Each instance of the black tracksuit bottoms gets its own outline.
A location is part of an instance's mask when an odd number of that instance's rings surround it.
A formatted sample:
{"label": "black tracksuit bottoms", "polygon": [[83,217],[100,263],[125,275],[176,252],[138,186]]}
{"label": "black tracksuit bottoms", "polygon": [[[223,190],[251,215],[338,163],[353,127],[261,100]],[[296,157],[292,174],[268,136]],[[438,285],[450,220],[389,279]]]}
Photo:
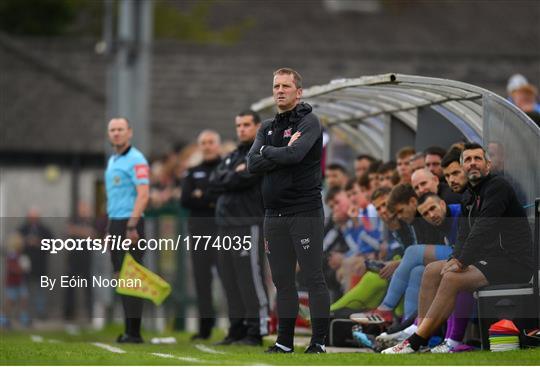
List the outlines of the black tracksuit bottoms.
{"label": "black tracksuit bottoms", "polygon": [[312,332],[311,344],[325,344],[329,326],[330,297],[322,269],[323,252],[324,215],[322,208],[314,210],[301,212],[289,215],[265,216],[264,231],[265,246],[272,274],[272,278],[277,290],[277,309],[279,320],[277,343],[293,348],[295,322],[299,309],[299,303],[296,285],[296,265],[298,264],[305,280],[308,290]]}
{"label": "black tracksuit bottoms", "polygon": [[[212,293],[212,285],[214,276],[212,272],[213,267],[217,267],[217,249],[210,246],[204,249],[205,237],[200,239],[197,250],[193,249],[194,244],[197,240],[197,237],[191,237],[191,257],[197,305],[199,316],[199,335],[204,338],[210,337],[213,326],[214,328],[216,315]],[[190,218],[189,227],[188,229],[190,236],[210,236],[212,243],[215,239],[217,234],[214,218],[207,218],[201,217],[199,218]]]}
{"label": "black tracksuit bottoms", "polygon": [[[122,302],[125,319],[125,333],[132,336],[140,336],[141,321],[143,308],[143,298],[121,295],[120,297]],[[109,220],[108,234],[112,235],[121,236],[124,240],[126,237],[127,223],[128,219],[121,219],[117,220]],[[126,251],[116,250],[111,251],[111,258],[113,266],[113,270],[115,273],[120,271]],[[135,246],[133,246],[129,252],[136,262],[141,263],[145,252],[140,250]],[[144,238],[144,221],[142,217],[138,222],[137,227],[139,238]]]}
{"label": "black tracksuit bottoms", "polygon": [[[238,250],[231,248],[224,249],[223,247],[218,250],[218,270],[226,294],[230,324],[228,336],[233,339],[241,339],[247,336],[257,338],[268,334],[269,306],[266,287],[264,283],[264,264],[263,260],[264,252],[262,238],[262,225],[255,225],[219,227],[219,234],[222,245],[231,243],[238,249],[238,239],[242,244],[242,249]],[[248,251],[249,244],[244,243],[244,239],[252,244]]]}

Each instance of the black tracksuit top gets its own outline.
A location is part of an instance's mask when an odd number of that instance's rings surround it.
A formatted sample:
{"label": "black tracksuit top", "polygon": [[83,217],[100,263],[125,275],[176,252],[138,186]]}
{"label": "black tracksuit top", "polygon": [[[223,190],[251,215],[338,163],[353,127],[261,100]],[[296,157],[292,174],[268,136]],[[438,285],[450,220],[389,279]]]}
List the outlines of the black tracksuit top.
{"label": "black tracksuit top", "polygon": [[513,188],[503,177],[489,174],[479,183],[475,186],[469,186],[463,197],[462,206],[462,215],[460,221],[456,246],[453,254],[465,267],[477,261],[495,257],[506,257],[522,265],[524,269],[533,270],[533,253],[532,238],[530,228],[525,211],[519,202]]}
{"label": "black tracksuit top", "polygon": [[[219,158],[211,161],[204,161],[198,165],[193,167],[188,170],[182,182],[182,188],[181,205],[185,208],[190,209],[191,213],[190,217],[196,218],[207,217],[214,217],[215,213],[215,208],[217,197],[218,196],[209,191],[209,179],[212,172],[218,165],[222,159]],[[201,190],[203,194],[200,198],[193,197],[192,192],[198,189]]]}
{"label": "black tracksuit top", "polygon": [[235,150],[222,160],[212,173],[210,179],[210,187],[212,192],[219,196],[216,205],[216,223],[221,226],[242,226],[258,224],[262,223],[264,214],[263,203],[261,193],[261,182],[262,178],[260,175],[251,173],[246,169],[237,172],[236,169],[239,165],[246,163],[246,157],[252,144],[251,142],[240,144],[236,150]]}
{"label": "black tracksuit top", "polygon": [[[321,167],[322,147],[323,143],[322,132],[322,127],[316,115],[312,113],[312,107],[306,103],[299,103],[293,110],[278,114],[272,119],[264,121],[258,132],[256,139],[248,155],[248,170],[253,173],[263,173],[262,194],[267,216],[288,215],[317,209],[322,207],[321,191],[321,182],[322,176]],[[291,137],[296,131],[301,131],[301,137],[288,147]],[[264,146],[261,154],[260,149]]]}

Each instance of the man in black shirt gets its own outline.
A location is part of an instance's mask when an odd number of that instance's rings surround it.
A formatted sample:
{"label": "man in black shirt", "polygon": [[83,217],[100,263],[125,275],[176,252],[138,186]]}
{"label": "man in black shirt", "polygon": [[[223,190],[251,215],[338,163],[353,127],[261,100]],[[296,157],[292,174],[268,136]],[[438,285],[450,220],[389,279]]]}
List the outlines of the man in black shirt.
{"label": "man in black shirt", "polygon": [[[220,162],[220,138],[218,133],[210,130],[205,130],[198,135],[198,145],[203,157],[202,163],[188,170],[182,182],[181,205],[190,210],[190,217],[188,223],[189,236],[210,236],[214,239],[217,234],[214,216],[217,196],[209,190],[209,178],[211,173]],[[208,339],[215,322],[215,313],[212,296],[212,268],[217,265],[217,257],[216,248],[208,247],[206,251],[199,249],[190,248],[199,316],[199,332],[192,336],[192,340],[199,339]]]}
{"label": "man in black shirt", "polygon": [[460,160],[469,182],[462,204],[462,211],[456,244],[452,258],[447,261],[438,261],[428,265],[423,278],[419,301],[418,331],[400,344],[382,351],[386,354],[402,354],[413,353],[426,345],[433,332],[446,320],[453,310],[457,295],[460,291],[473,291],[485,286],[506,283],[527,283],[533,275],[533,247],[529,224],[524,210],[517,198],[515,191],[505,179],[490,173],[491,163],[489,157],[483,147],[475,143],[467,143],[463,151]]}
{"label": "man in black shirt", "polygon": [[255,141],[248,155],[248,168],[251,173],[263,173],[262,191],[265,210],[264,232],[265,244],[272,273],[273,281],[277,289],[277,305],[279,320],[278,337],[275,345],[269,348],[268,353],[285,353],[293,351],[294,328],[299,307],[295,276],[297,262],[307,282],[313,335],[310,344],[305,353],[324,353],[328,327],[330,300],[322,269],[324,217],[322,207],[321,186],[322,127],[309,104],[299,102],[302,95],[301,77],[295,70],[283,68],[274,72],[273,95],[279,113],[272,119],[264,122],[259,130]]}
{"label": "man in black shirt", "polygon": [[[261,189],[261,175],[251,173],[247,171],[246,158],[260,126],[260,118],[255,112],[250,110],[239,113],[234,120],[239,143],[238,148],[225,157],[212,174],[210,180],[211,189],[220,194],[216,206],[216,222],[219,227],[220,240],[223,247],[218,249],[218,269],[226,294],[230,324],[227,336],[218,345],[236,345],[257,346],[262,345],[262,337],[268,333],[268,301],[266,289],[264,284],[262,226],[264,211]],[[232,240],[234,247],[225,247],[228,240]]]}

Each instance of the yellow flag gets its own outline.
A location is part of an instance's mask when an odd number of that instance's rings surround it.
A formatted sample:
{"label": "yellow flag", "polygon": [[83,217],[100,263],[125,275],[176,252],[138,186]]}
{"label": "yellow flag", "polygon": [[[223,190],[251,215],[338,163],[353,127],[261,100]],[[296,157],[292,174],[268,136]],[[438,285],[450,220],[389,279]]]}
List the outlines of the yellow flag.
{"label": "yellow flag", "polygon": [[138,297],[151,300],[154,304],[159,305],[167,298],[171,291],[171,286],[162,278],[137,262],[135,260],[129,253],[125,254],[121,270],[120,270],[118,286],[116,292],[123,295]]}

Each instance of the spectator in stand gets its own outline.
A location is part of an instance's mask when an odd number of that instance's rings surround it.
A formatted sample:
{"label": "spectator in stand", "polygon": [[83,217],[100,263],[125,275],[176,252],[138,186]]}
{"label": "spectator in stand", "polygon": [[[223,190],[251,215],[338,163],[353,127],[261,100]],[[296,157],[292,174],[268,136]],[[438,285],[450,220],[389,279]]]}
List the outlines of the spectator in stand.
{"label": "spectator in stand", "polygon": [[[67,232],[67,238],[77,239],[96,238],[95,223],[93,219],[90,204],[84,201],[80,201],[77,206],[77,215],[68,223]],[[79,277],[82,279],[91,280],[92,254],[87,248],[81,251],[69,251],[67,255],[67,270],[65,275],[72,277]],[[64,305],[64,319],[70,323],[74,322],[77,309],[77,289],[72,287],[68,287],[65,292]],[[83,308],[89,321],[92,316],[92,287],[87,287],[82,290],[84,295]],[[72,330],[77,330],[76,326],[68,323],[66,327]]]}
{"label": "spectator in stand", "polygon": [[525,84],[527,85],[522,86],[513,92],[513,98],[516,105],[519,108],[524,112],[534,121],[539,124],[540,109],[540,105],[538,102],[538,89],[534,86],[530,84]]}
{"label": "spectator in stand", "polygon": [[426,167],[425,166],[425,155],[423,152],[419,152],[410,157],[409,163],[410,171],[411,175],[418,169]]}
{"label": "spectator in stand", "polygon": [[20,324],[24,327],[30,326],[30,318],[28,312],[28,289],[26,283],[26,276],[30,268],[30,261],[28,257],[23,254],[23,248],[24,242],[22,236],[18,233],[14,233],[7,238],[6,254],[5,273],[5,296],[2,301],[2,312],[0,315],[0,328],[10,329],[12,326],[12,321],[18,317]]}
{"label": "spectator in stand", "polygon": [[374,159],[371,155],[365,154],[361,154],[356,157],[354,165],[355,171],[355,176],[357,179],[361,177],[364,173],[366,173],[369,169],[370,164],[375,161],[375,157]]}
{"label": "spectator in stand", "polygon": [[357,180],[357,182],[361,192],[365,195],[368,200],[371,201],[371,196],[374,191],[375,191],[376,187],[376,182],[371,180],[370,181],[369,174],[366,173]]}
{"label": "spectator in stand", "polygon": [[443,179],[443,174],[441,166],[442,159],[446,153],[446,150],[440,147],[436,146],[432,146],[424,149],[425,157],[425,167],[428,169],[440,179]]}
{"label": "spectator in stand", "polygon": [[341,282],[344,290],[348,290],[362,277],[366,270],[364,262],[366,258],[376,259],[380,247],[381,237],[381,224],[374,208],[369,202],[366,196],[365,191],[361,191],[359,186],[356,180],[352,180],[347,184],[346,191],[350,203],[348,213],[349,219],[346,230],[345,237],[349,245],[349,252],[342,254],[336,254],[332,259],[335,267],[339,269],[337,273],[338,278]]}
{"label": "spectator in stand", "polygon": [[417,153],[414,148],[410,146],[406,146],[398,151],[396,155],[397,167],[397,171],[400,180],[399,183],[410,183],[410,179],[412,174],[410,163],[410,159]]}
{"label": "spectator in stand", "polygon": [[439,178],[426,168],[427,169],[421,169],[414,172],[411,179],[411,184],[416,193],[419,197],[429,192],[437,194],[449,204],[453,204],[460,203],[461,199],[461,195],[452,191],[445,182],[439,180]]}
{"label": "spectator in stand", "polygon": [[383,163],[379,167],[378,172],[379,183],[378,187],[385,187],[392,188],[399,183],[400,179],[396,167],[396,163],[392,161]]}
{"label": "spectator in stand", "polygon": [[30,263],[30,271],[28,275],[28,283],[30,294],[30,300],[34,307],[30,315],[42,319],[46,318],[47,306],[47,301],[46,290],[40,286],[40,277],[48,275],[48,252],[44,252],[40,250],[40,244],[42,239],[47,238],[54,238],[53,234],[46,225],[42,223],[40,212],[38,208],[32,207],[28,212],[26,220],[18,230],[23,237],[24,241],[24,248],[23,253],[28,256]]}
{"label": "spectator in stand", "polygon": [[357,180],[351,179],[346,187],[346,192],[351,204],[349,211],[349,216],[351,223],[349,234],[353,237],[358,249],[350,249],[354,252],[366,254],[376,252],[380,249],[381,229],[381,224],[375,208],[370,202],[366,190],[362,190]]}
{"label": "spectator in stand", "polygon": [[400,234],[401,226],[396,217],[387,209],[387,203],[391,189],[383,187],[376,190],[372,196],[373,203],[379,216],[384,223],[390,234],[383,244],[388,250],[386,255],[380,257],[383,262],[373,263],[377,265],[378,269],[370,268],[356,285],[341,298],[332,304],[331,309],[335,317],[349,317],[352,313],[357,312],[363,309],[372,309],[378,306],[382,300],[388,286],[388,281],[391,277],[399,264],[399,260],[403,254],[403,252],[408,243],[401,242],[404,237]]}
{"label": "spectator in stand", "polygon": [[345,191],[338,188],[332,188],[326,195],[325,200],[330,208],[332,213],[332,221],[325,226],[325,232],[323,242],[323,251],[324,255],[323,268],[326,282],[330,292],[331,303],[342,296],[343,292],[340,282],[337,280],[336,271],[341,265],[344,253],[348,252],[350,248],[346,238],[347,224],[349,220],[349,215],[350,201]]}
{"label": "spectator in stand", "polygon": [[455,143],[454,143],[449,147],[448,151],[450,151],[456,149],[460,152],[463,151],[465,144],[465,142],[464,141],[460,141]]}
{"label": "spectator in stand", "polygon": [[540,114],[540,104],[537,99],[538,95],[538,91],[536,87],[528,82],[524,76],[520,74],[514,74],[509,80],[507,86],[508,99],[512,102],[527,114],[534,113]]}
{"label": "spectator in stand", "polygon": [[371,189],[374,190],[378,188],[379,186],[379,177],[378,170],[382,162],[378,160],[375,161],[371,163],[367,173],[368,175],[369,180]]}
{"label": "spectator in stand", "polygon": [[338,188],[344,189],[349,179],[349,175],[344,165],[340,163],[330,163],[326,168],[326,174],[325,178],[326,182],[327,189]]}
{"label": "spectator in stand", "polygon": [[149,204],[151,208],[157,209],[167,204],[173,198],[172,191],[172,184],[173,180],[172,176],[168,175],[166,169],[164,162],[160,159],[152,162],[150,171],[150,199]]}

